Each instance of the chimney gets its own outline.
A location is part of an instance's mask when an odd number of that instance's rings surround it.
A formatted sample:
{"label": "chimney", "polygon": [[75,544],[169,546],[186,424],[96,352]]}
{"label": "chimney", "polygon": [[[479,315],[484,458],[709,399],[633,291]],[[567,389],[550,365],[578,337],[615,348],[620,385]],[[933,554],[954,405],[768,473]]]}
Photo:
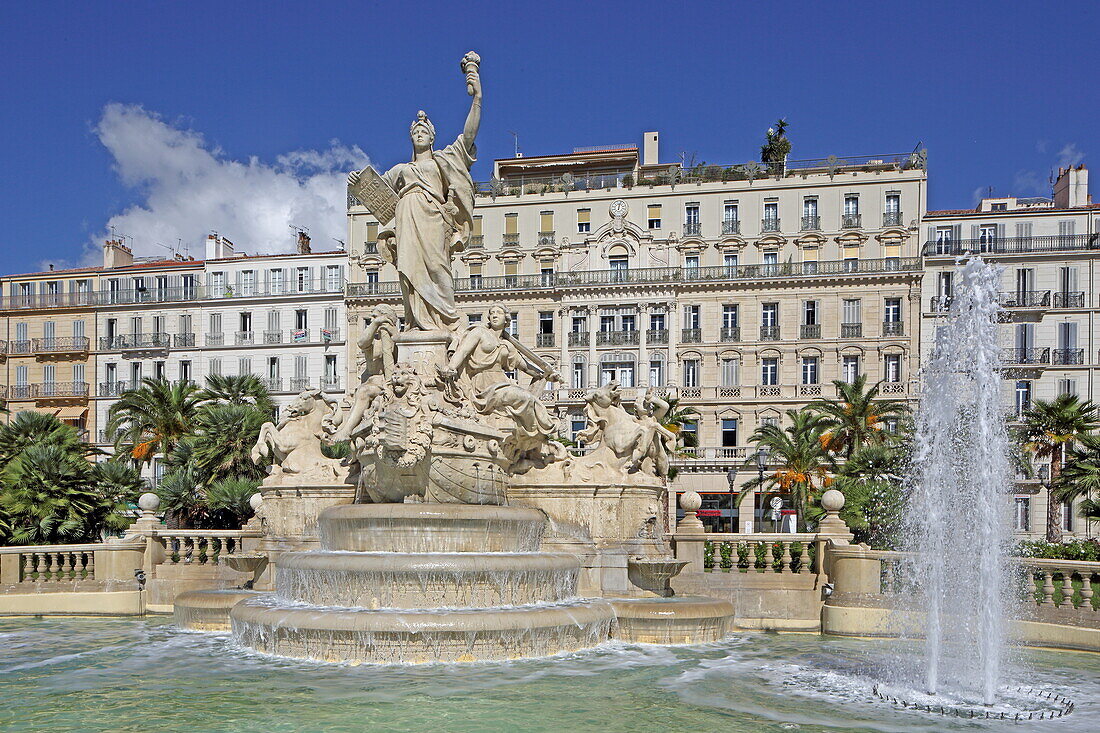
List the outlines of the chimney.
{"label": "chimney", "polygon": [[206,242],[205,256],[208,260],[229,258],[234,256],[234,246],[232,242],[226,238],[215,233],[208,235]]}
{"label": "chimney", "polygon": [[133,257],[131,249],[123,245],[122,240],[106,240],[103,249],[103,265],[104,269],[111,269],[129,266],[133,264]]}
{"label": "chimney", "polygon": [[1091,201],[1088,192],[1088,171],[1083,163],[1075,167],[1060,168],[1054,186],[1054,208],[1074,208],[1086,205]]}
{"label": "chimney", "polygon": [[644,133],[642,166],[658,165],[659,161],[659,133],[654,131]]}
{"label": "chimney", "polygon": [[312,253],[310,244],[311,240],[309,235],[305,231],[299,230],[297,233],[297,253],[303,255]]}

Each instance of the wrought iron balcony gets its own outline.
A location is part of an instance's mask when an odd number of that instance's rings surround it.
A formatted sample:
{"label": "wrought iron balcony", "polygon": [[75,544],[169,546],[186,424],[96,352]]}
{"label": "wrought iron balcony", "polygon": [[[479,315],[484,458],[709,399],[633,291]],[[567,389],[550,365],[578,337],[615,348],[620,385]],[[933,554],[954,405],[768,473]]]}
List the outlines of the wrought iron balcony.
{"label": "wrought iron balcony", "polygon": [[346,294],[348,298],[377,296],[390,296],[400,294],[400,288],[398,282],[394,281],[388,281],[384,282],[376,282],[348,283],[346,287]]}
{"label": "wrought iron balcony", "polygon": [[862,323],[841,323],[841,338],[858,338],[862,337]]}
{"label": "wrought iron balcony", "polygon": [[340,380],[338,376],[323,376],[320,380],[320,388],[324,391],[340,391]]}
{"label": "wrought iron balcony", "polygon": [[1085,293],[1080,290],[1075,292],[1055,292],[1053,295],[1053,308],[1083,308],[1085,305]]}
{"label": "wrought iron balcony", "polygon": [[903,226],[903,214],[899,211],[886,211],[883,215],[883,227],[899,226]]}
{"label": "wrought iron balcony", "polygon": [[1084,365],[1084,348],[1072,348],[1070,349],[1053,349],[1053,364],[1058,365]]}
{"label": "wrought iron balcony", "polygon": [[41,399],[74,398],[87,397],[89,393],[89,386],[87,382],[83,381],[75,382],[47,382],[34,385],[34,398]]}
{"label": "wrought iron balcony", "polygon": [[820,230],[820,217],[817,215],[809,215],[801,217],[801,231],[816,231]]}
{"label": "wrought iron balcony", "polygon": [[894,337],[904,335],[904,322],[900,321],[884,321],[882,325],[882,335],[885,337]]}
{"label": "wrought iron balcony", "polygon": [[322,343],[340,342],[342,337],[341,333],[341,329],[335,327],[331,328],[321,328],[320,333]]}
{"label": "wrought iron balcony", "polygon": [[761,232],[780,232],[780,222],[779,218],[765,217],[767,218],[762,219],[761,226]]}
{"label": "wrought iron balcony", "polygon": [[619,331],[597,331],[596,345],[638,345],[639,341],[639,331],[633,330],[623,330]]}
{"label": "wrought iron balcony", "polygon": [[722,225],[722,235],[740,235],[740,221],[736,219],[724,219]]}
{"label": "wrought iron balcony", "polygon": [[685,236],[697,236],[701,234],[701,222],[695,221],[689,221],[684,223],[683,228],[683,232]]}
{"label": "wrought iron balcony", "polygon": [[816,339],[821,337],[821,324],[802,324],[800,327],[800,338],[805,339]]}
{"label": "wrought iron balcony", "polygon": [[855,213],[846,213],[842,215],[842,228],[847,229],[857,229],[862,227],[861,214]]}
{"label": "wrought iron balcony", "polygon": [[99,396],[108,397],[118,397],[130,389],[130,383],[123,380],[115,380],[117,381],[100,382],[98,392]]}
{"label": "wrought iron balcony", "polygon": [[276,377],[260,377],[259,380],[264,386],[267,391],[271,393],[282,392],[283,390],[283,379]]}
{"label": "wrought iron balcony", "polygon": [[536,347],[553,347],[555,344],[555,334],[551,332],[552,333],[538,333],[536,336]]}
{"label": "wrought iron balcony", "polygon": [[737,342],[741,340],[740,327],[736,326],[725,326],[721,328],[720,335],[720,340],[723,342]]}
{"label": "wrought iron balcony", "polygon": [[364,245],[364,254],[378,254],[378,241],[367,241]]}
{"label": "wrought iron balcony", "polygon": [[173,335],[173,343],[176,348],[191,348],[195,347],[196,341],[196,337],[194,333],[182,333]]}
{"label": "wrought iron balcony", "polygon": [[224,333],[207,333],[205,336],[205,342],[206,346],[224,346]]}
{"label": "wrought iron balcony", "polygon": [[646,331],[646,344],[660,345],[667,344],[669,340],[669,333],[668,329],[650,329]]}
{"label": "wrought iron balcony", "polygon": [[235,345],[253,345],[255,341],[255,335],[253,331],[249,330],[250,331],[239,331],[235,332]]}
{"label": "wrought iron balcony", "polygon": [[518,245],[519,241],[519,233],[507,233],[503,235],[502,241],[505,246],[513,245]]}
{"label": "wrought iron balcony", "polygon": [[57,337],[33,339],[33,349],[35,353],[80,353],[87,352],[89,348],[89,338],[80,336],[82,337]]}
{"label": "wrought iron balcony", "polygon": [[107,351],[167,350],[171,343],[171,336],[166,333],[152,333],[150,334],[126,334],[100,338],[100,350]]}
{"label": "wrought iron balcony", "polygon": [[681,341],[684,343],[698,343],[702,342],[702,330],[699,328],[684,328],[682,331],[682,336]]}
{"label": "wrought iron balcony", "polygon": [[777,326],[760,326],[760,341],[775,341],[780,339],[780,327],[776,325]]}
{"label": "wrought iron balcony", "polygon": [[306,377],[294,377],[290,379],[290,387],[292,392],[299,392],[311,389],[312,384],[310,378]]}
{"label": "wrought iron balcony", "polygon": [[568,344],[572,347],[585,346],[589,345],[590,339],[588,331],[582,331],[578,332],[569,332]]}
{"label": "wrought iron balcony", "polygon": [[484,235],[472,235],[469,239],[467,246],[468,249],[480,249],[484,248]]}
{"label": "wrought iron balcony", "polygon": [[22,340],[17,340],[9,342],[9,348],[8,353],[14,355],[21,355],[33,353],[33,342],[29,339]]}
{"label": "wrought iron balcony", "polygon": [[283,332],[280,330],[265,330],[263,333],[263,344],[279,344],[283,343]]}
{"label": "wrought iron balcony", "polygon": [[1004,292],[1000,293],[1000,302],[1006,308],[1029,308],[1050,307],[1051,291],[1047,290],[1042,291],[1018,291]]}
{"label": "wrought iron balcony", "polygon": [[33,399],[35,390],[34,389],[34,385],[26,384],[16,384],[10,386],[9,393],[9,399],[16,400],[22,400]]}
{"label": "wrought iron balcony", "polygon": [[555,231],[543,231],[538,233],[538,246],[543,247],[551,247],[555,245]]}
{"label": "wrought iron balcony", "polygon": [[974,253],[1003,254],[1087,250],[1100,248],[1100,232],[1091,234],[1059,235],[1046,235],[1042,236],[964,239],[953,241],[927,241],[924,246],[924,256],[956,256]]}
{"label": "wrought iron balcony", "polygon": [[932,296],[930,303],[930,312],[937,313],[944,313],[950,310],[950,307],[953,300],[953,296],[947,296],[941,295],[939,296]]}
{"label": "wrought iron balcony", "polygon": [[1004,364],[1017,365],[1025,365],[1050,364],[1050,352],[1050,347],[1032,348],[1012,348],[1004,350],[1003,358]]}

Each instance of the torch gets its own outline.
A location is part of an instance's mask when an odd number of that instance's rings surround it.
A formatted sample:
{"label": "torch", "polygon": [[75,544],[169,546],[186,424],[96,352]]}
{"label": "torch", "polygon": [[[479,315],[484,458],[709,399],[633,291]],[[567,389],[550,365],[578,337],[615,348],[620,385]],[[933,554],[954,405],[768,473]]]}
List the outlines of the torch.
{"label": "torch", "polygon": [[[470,51],[465,54],[460,63],[460,67],[464,75],[478,72],[480,63],[480,57],[475,51]],[[474,88],[472,83],[467,83],[467,91],[470,96],[474,96]]]}

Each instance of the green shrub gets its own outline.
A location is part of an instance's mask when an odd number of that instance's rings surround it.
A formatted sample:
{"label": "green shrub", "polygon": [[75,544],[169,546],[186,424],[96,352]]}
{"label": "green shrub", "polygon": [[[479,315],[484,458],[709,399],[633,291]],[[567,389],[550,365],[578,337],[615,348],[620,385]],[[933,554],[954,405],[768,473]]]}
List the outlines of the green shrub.
{"label": "green shrub", "polygon": [[729,542],[723,542],[720,546],[720,567],[724,570],[730,570],[733,566],[733,544]]}
{"label": "green shrub", "polygon": [[711,570],[714,566],[714,543],[710,540],[704,540],[703,561],[704,570]]}

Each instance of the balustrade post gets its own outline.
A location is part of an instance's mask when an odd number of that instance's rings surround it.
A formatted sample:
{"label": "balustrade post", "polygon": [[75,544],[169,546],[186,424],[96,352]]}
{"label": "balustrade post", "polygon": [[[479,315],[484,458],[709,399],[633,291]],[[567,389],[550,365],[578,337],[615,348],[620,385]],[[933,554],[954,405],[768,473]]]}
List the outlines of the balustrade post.
{"label": "balustrade post", "polygon": [[48,566],[44,553],[36,552],[33,556],[35,560],[34,565],[34,571],[36,575],[35,582],[43,582],[46,578],[46,570]]}
{"label": "balustrade post", "polygon": [[1043,583],[1042,588],[1043,598],[1040,605],[1053,605],[1054,586],[1053,583],[1053,575],[1051,571],[1047,569],[1043,569]]}
{"label": "balustrade post", "polygon": [[1088,570],[1081,571],[1082,585],[1081,591],[1082,601],[1081,607],[1088,610],[1092,610],[1091,600],[1094,594],[1092,587],[1092,573]]}
{"label": "balustrade post", "polygon": [[767,541],[764,543],[765,547],[764,567],[763,572],[767,573],[770,572],[775,572],[774,565],[774,545],[772,541]]}
{"label": "balustrade post", "polygon": [[1070,608],[1074,608],[1073,599],[1074,591],[1072,583],[1072,578],[1073,574],[1072,570],[1062,569],[1062,596],[1063,604],[1069,604]]}
{"label": "balustrade post", "polygon": [[791,564],[792,559],[791,552],[791,545],[790,541],[782,541],[782,551],[780,572],[785,573],[792,573]]}
{"label": "balustrade post", "polygon": [[695,514],[701,505],[701,497],[695,491],[688,491],[680,495],[680,504],[685,512],[685,517],[677,524],[674,536],[675,550],[675,555],[678,560],[689,562],[685,569],[691,572],[704,572],[703,560],[704,548],[706,540],[705,527]]}
{"label": "balustrade post", "polygon": [[805,541],[800,542],[799,565],[798,574],[808,573],[810,570],[809,542]]}

